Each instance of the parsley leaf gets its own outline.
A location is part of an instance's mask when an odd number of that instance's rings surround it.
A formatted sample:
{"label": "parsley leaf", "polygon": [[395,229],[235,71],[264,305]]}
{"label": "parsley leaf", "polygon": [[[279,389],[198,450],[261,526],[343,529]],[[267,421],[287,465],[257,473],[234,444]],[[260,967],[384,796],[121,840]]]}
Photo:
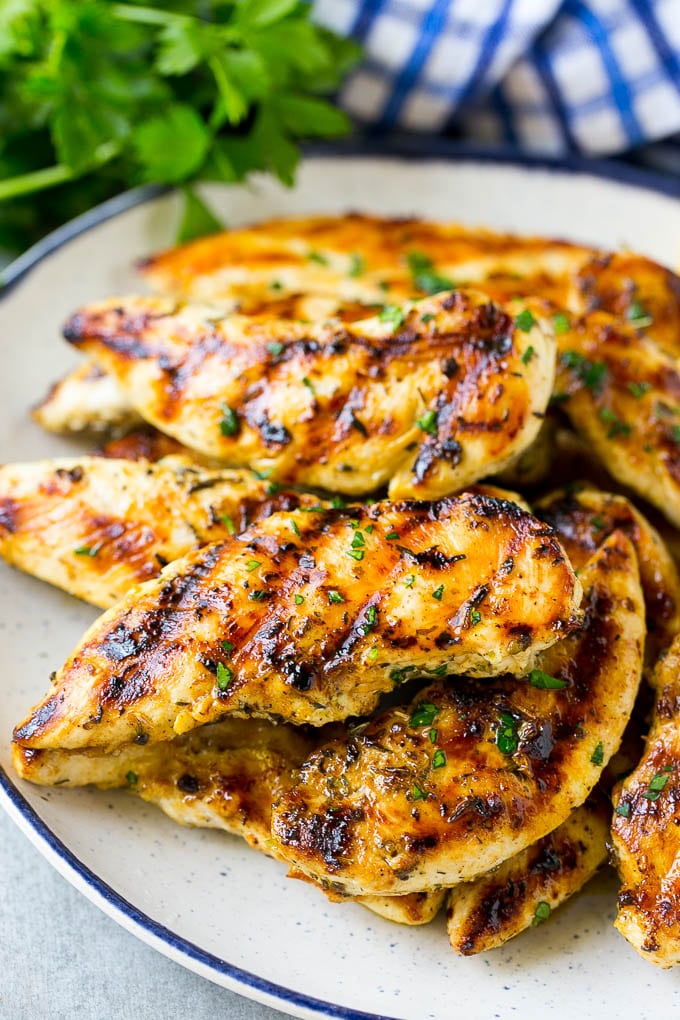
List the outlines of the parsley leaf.
{"label": "parsley leaf", "polygon": [[539,689],[546,689],[548,690],[561,689],[568,686],[568,682],[550,675],[538,669],[534,669],[529,674],[530,683],[535,687]]}
{"label": "parsley leaf", "polygon": [[403,310],[400,306],[392,305],[386,305],[382,310],[378,317],[380,322],[386,323],[391,326],[393,331],[402,325],[405,320],[405,315]]}

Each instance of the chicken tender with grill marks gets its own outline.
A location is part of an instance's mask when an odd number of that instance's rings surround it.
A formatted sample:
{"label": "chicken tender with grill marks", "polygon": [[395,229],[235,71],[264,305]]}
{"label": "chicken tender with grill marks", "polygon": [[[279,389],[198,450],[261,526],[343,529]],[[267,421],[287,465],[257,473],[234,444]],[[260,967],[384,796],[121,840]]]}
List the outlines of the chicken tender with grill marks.
{"label": "chicken tender with grill marks", "polygon": [[608,312],[622,323],[626,323],[657,343],[668,354],[677,358],[680,354],[680,278],[676,273],[644,256],[631,252],[617,253],[600,253],[581,267],[575,275],[566,302],[571,311],[582,314],[597,311]]}
{"label": "chicken tender with grill marks", "polygon": [[[141,727],[135,741],[110,751],[98,747],[72,750],[34,750],[13,745],[13,766],[20,777],[40,785],[71,787],[95,785],[103,789],[123,788],[160,808],[178,824],[220,830],[243,838],[254,849],[270,854],[271,804],[293,783],[298,767],[323,738],[324,731],[274,724],[264,720],[229,719],[199,728],[167,742],[149,743]],[[442,907],[446,892],[442,891],[395,897],[358,898],[361,905],[398,924],[419,925],[429,923]]]}
{"label": "chicken tender with grill marks", "polygon": [[332,890],[353,895],[417,892],[476,878],[531,845],[564,822],[573,809],[585,801],[620,742],[635,700],[641,674],[644,637],[644,608],[633,546],[621,532],[614,532],[583,570],[585,622],[582,629],[543,653],[530,677],[486,680],[440,679],[417,695],[410,708],[395,707],[380,714],[359,731],[320,747],[301,768],[300,779],[275,806],[271,824],[276,853],[288,859],[292,867]]}
{"label": "chicken tender with grill marks", "polygon": [[663,352],[656,343],[637,332],[632,326],[619,324],[608,313],[598,312],[572,322],[570,330],[559,335],[559,356],[555,398],[568,416],[575,431],[584,438],[592,452],[614,478],[652,503],[676,526],[680,526],[680,372],[675,358]]}
{"label": "chicken tender with grill marks", "polygon": [[[592,249],[558,240],[520,237],[479,228],[407,218],[390,218],[352,213],[344,215],[281,219],[215,234],[155,255],[138,264],[144,278],[160,292],[198,300],[266,300],[268,295],[300,292],[335,295],[342,301],[358,300],[384,302],[386,298],[402,300],[418,292],[450,289],[450,285],[476,283],[494,276],[507,278],[511,296],[518,293],[518,287],[527,276],[542,279],[545,285],[563,282],[597,253]],[[534,284],[528,293],[539,293]]]}
{"label": "chicken tender with grill marks", "polygon": [[652,678],[656,701],[641,763],[624,781],[614,798],[615,807],[611,835],[613,858],[622,881],[615,926],[633,947],[646,959],[666,969],[680,963],[680,635],[660,660]]}
{"label": "chicken tender with grill marks", "polygon": [[254,848],[266,851],[270,833],[271,804],[293,781],[295,770],[319,741],[319,735],[303,728],[272,724],[262,720],[227,719],[185,734],[169,742],[149,743],[141,724],[135,741],[107,752],[100,747],[72,750],[33,750],[13,745],[13,766],[22,778],[41,785],[74,787],[93,784],[102,788],[124,788],[160,808],[179,824],[218,829],[243,837]]}
{"label": "chicken tender with grill marks", "polygon": [[437,296],[403,308],[395,306],[378,318],[347,325],[298,323],[238,317],[216,318],[214,309],[199,305],[177,306],[168,299],[133,298],[93,305],[76,314],[66,326],[65,335],[112,373],[148,422],[201,453],[232,465],[269,470],[273,480],[352,495],[367,494],[387,484],[391,498],[434,498],[454,492],[512,463],[537,436],[554,379],[554,340],[550,326],[522,305],[515,318],[481,294],[459,292]]}
{"label": "chicken tender with grill marks", "polygon": [[27,747],[115,746],[133,740],[141,718],[151,741],[163,740],[228,714],[250,714],[316,725],[373,711],[379,696],[406,675],[422,676],[452,668],[464,673],[522,672],[540,651],[577,626],[581,587],[552,531],[512,503],[472,494],[433,503],[383,503],[340,510],[318,508],[275,514],[228,541],[209,546],[167,567],[159,578],[138,587],[94,623],[57,676],[52,690],[15,731],[15,740]]}
{"label": "chicken tender with grill marks", "polygon": [[127,431],[141,423],[143,419],[133,407],[114,378],[92,361],[86,361],[50,387],[48,393],[32,411],[32,418],[47,431],[64,434],[91,432]]}
{"label": "chicken tender with grill marks", "polygon": [[447,894],[447,930],[452,947],[457,953],[467,956],[499,947],[526,929],[547,919],[552,911],[580,889],[606,861],[610,811],[604,800],[597,799],[576,809],[559,827],[488,874],[474,881],[459,884]]}
{"label": "chicken tender with grill marks", "polygon": [[80,457],[0,466],[0,555],[15,566],[103,609],[114,605],[134,585],[158,576],[163,566],[209,543],[221,539],[274,512],[319,504],[315,497],[284,490],[269,493],[269,485],[246,471],[201,469],[183,457],[169,457],[159,463]]}
{"label": "chicken tender with grill marks", "polygon": [[654,663],[660,652],[669,646],[680,629],[680,577],[675,563],[659,533],[626,497],[601,491],[587,484],[575,483],[546,495],[535,504],[535,514],[556,530],[574,568],[580,570],[604,540],[615,530],[620,530],[633,542],[639,563],[641,585],[645,601],[647,633],[645,654],[647,661]]}

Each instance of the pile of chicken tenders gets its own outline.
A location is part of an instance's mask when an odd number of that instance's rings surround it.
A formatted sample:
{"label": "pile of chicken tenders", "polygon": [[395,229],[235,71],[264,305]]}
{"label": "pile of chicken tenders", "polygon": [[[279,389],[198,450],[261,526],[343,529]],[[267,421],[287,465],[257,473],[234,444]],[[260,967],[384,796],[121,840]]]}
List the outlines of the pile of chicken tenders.
{"label": "pile of chicken tenders", "polygon": [[64,338],[84,356],[81,365],[54,386],[33,414],[43,428],[74,437],[74,457],[0,466],[0,552],[8,562],[104,610],[51,680],[49,691],[13,730],[13,763],[20,777],[44,785],[121,787],[158,806],[178,822],[234,833],[334,899],[352,898],[393,922],[424,925],[444,909],[453,950],[475,955],[543,922],[609,859],[621,877],[616,928],[646,958],[666,968],[680,961],[680,580],[673,553],[680,516],[680,278],[643,256],[431,222],[350,214],[268,222],[218,234],[146,259],[138,269],[155,296],[117,297],[78,309],[63,327]]}

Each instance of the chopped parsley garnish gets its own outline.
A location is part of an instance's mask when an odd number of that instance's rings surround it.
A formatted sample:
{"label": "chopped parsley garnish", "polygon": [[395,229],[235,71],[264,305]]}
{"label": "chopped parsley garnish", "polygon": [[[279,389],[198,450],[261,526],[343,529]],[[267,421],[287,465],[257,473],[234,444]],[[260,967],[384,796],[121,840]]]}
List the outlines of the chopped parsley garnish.
{"label": "chopped parsley garnish", "polygon": [[338,496],[334,496],[331,501],[331,507],[334,509],[341,509],[345,507],[345,502],[342,498]]}
{"label": "chopped parsley garnish", "polygon": [[384,323],[391,325],[393,330],[401,326],[405,320],[405,315],[403,310],[400,306],[392,305],[386,305],[379,315],[379,320]]}
{"label": "chopped parsley garnish", "polygon": [[408,674],[414,671],[415,667],[410,666],[399,669],[392,670],[389,675],[389,679],[393,681],[396,684],[403,684],[408,678]]}
{"label": "chopped parsley garnish", "polygon": [[366,657],[367,661],[372,662],[376,660],[378,656],[378,648],[375,646],[369,650]]}
{"label": "chopped parsley garnish", "polygon": [[672,439],[674,443],[680,443],[680,425],[672,424],[670,429],[670,434]]}
{"label": "chopped parsley garnish", "polygon": [[239,423],[236,413],[227,405],[221,403],[220,408],[223,416],[220,422],[220,430],[223,436],[229,437],[236,435],[239,430]]}
{"label": "chopped parsley garnish", "polygon": [[436,589],[431,592],[432,596],[436,601],[441,601],[443,596],[444,590],[444,584],[440,584]]}
{"label": "chopped parsley garnish", "polygon": [[590,762],[595,765],[599,766],[603,765],[604,761],[604,749],[603,744],[600,740],[596,746],[590,758]]}
{"label": "chopped parsley garnish", "polygon": [[364,549],[351,549],[347,550],[347,554],[357,561],[363,560],[364,556]]}
{"label": "chopped parsley garnish", "polygon": [[351,255],[350,263],[349,276],[353,278],[360,277],[365,271],[366,267],[364,257],[356,252]]}
{"label": "chopped parsley garnish", "polygon": [[535,326],[537,321],[530,309],[525,309],[515,317],[515,324],[518,329],[524,332],[530,332],[533,327]]}
{"label": "chopped parsley garnish", "polygon": [[564,352],[561,356],[562,364],[573,371],[579,380],[588,388],[597,392],[605,382],[608,370],[604,362],[592,362],[579,352],[571,350]]}
{"label": "chopped parsley garnish", "polygon": [[410,589],[411,588],[412,588],[415,582],[415,575],[411,574],[405,581],[405,587]]}
{"label": "chopped parsley garnish", "polygon": [[421,317],[421,323],[425,324],[435,319],[435,315],[432,313],[424,313]]}
{"label": "chopped parsley garnish", "polygon": [[129,785],[133,786],[137,785],[138,781],[138,775],[133,771],[131,770],[126,773],[126,779]]}
{"label": "chopped parsley garnish", "polygon": [[599,416],[602,421],[610,426],[606,438],[611,439],[620,436],[627,437],[631,435],[633,430],[631,425],[622,421],[611,409],[604,407],[599,410]]}
{"label": "chopped parsley garnish", "polygon": [[455,285],[452,279],[437,272],[430,257],[424,253],[416,251],[412,251],[406,254],[406,259],[411,275],[413,284],[415,288],[428,294],[434,294],[446,290],[454,289]]}
{"label": "chopped parsley garnish", "polygon": [[261,561],[258,561],[253,559],[248,561],[246,565],[246,569],[249,573],[253,571],[262,565]]}
{"label": "chopped parsley garnish", "polygon": [[625,818],[629,817],[631,807],[630,802],[620,802],[615,809],[615,813],[620,816]]}
{"label": "chopped parsley garnish", "polygon": [[471,626],[477,626],[482,620],[482,615],[480,611],[476,609],[473,609],[470,614],[470,618]]}
{"label": "chopped parsley garnish", "polygon": [[530,362],[535,353],[534,347],[531,344],[524,352],[521,358],[522,364],[526,365]]}
{"label": "chopped parsley garnish", "polygon": [[267,480],[271,476],[273,468],[263,470],[259,470],[253,469],[252,473],[257,480]]}
{"label": "chopped parsley garnish", "polygon": [[297,523],[294,519],[291,519],[290,522],[291,529],[292,529],[296,536],[300,537],[300,532],[299,527]]}
{"label": "chopped parsley garnish", "polygon": [[228,532],[232,535],[236,533],[236,527],[232,517],[228,515],[223,515],[219,517],[219,521],[225,526]]}
{"label": "chopped parsley garnish", "polygon": [[499,725],[496,734],[496,743],[501,753],[508,755],[513,754],[517,749],[519,741],[517,731],[517,722],[510,713],[500,713]]}
{"label": "chopped parsley garnish", "polygon": [[316,391],[314,386],[310,379],[306,376],[302,378],[302,382],[305,387],[309,389],[312,395],[316,396]]}
{"label": "chopped parsley garnish", "polygon": [[220,691],[225,691],[228,687],[233,679],[234,674],[232,669],[220,662],[217,663],[217,685]]}
{"label": "chopped parsley garnish", "polygon": [[308,513],[317,513],[324,512],[326,508],[320,504],[315,504],[317,505],[301,507],[298,508],[299,512]]}
{"label": "chopped parsley garnish", "polygon": [[642,382],[630,382],[628,385],[628,389],[636,399],[640,399],[652,388],[649,382],[644,381]]}
{"label": "chopped parsley garnish", "polygon": [[314,262],[320,265],[327,266],[328,264],[328,258],[319,252],[312,250],[307,253],[307,257],[309,261]]}
{"label": "chopped parsley garnish", "polygon": [[551,908],[549,903],[545,901],[540,901],[536,906],[532,923],[535,926],[547,920],[551,914]]}
{"label": "chopped parsley garnish", "polygon": [[600,515],[596,515],[591,518],[591,526],[598,530],[603,530],[606,526],[606,522]]}
{"label": "chopped parsley garnish", "polygon": [[364,636],[366,636],[376,627],[378,616],[376,605],[370,605],[367,609],[365,615],[365,619],[360,628]]}
{"label": "chopped parsley garnish", "polygon": [[425,792],[417,783],[414,782],[412,792],[412,799],[417,800],[426,799],[427,794]]}
{"label": "chopped parsley garnish", "polygon": [[439,711],[438,707],[431,702],[421,701],[416,707],[410,718],[409,725],[412,727],[431,726]]}
{"label": "chopped parsley garnish", "polygon": [[305,600],[303,596],[299,594],[295,594],[294,597],[294,601],[296,605],[300,605],[304,603]]}
{"label": "chopped parsley garnish", "polygon": [[234,648],[234,644],[227,640],[222,640],[221,645],[226,654],[230,654]]}
{"label": "chopped parsley garnish", "polygon": [[81,546],[77,547],[73,550],[75,555],[81,556],[85,556],[93,558],[97,556],[101,548],[101,544],[93,546]]}
{"label": "chopped parsley garnish", "polygon": [[399,535],[396,531],[392,530],[393,531],[388,532],[385,537],[388,540],[395,540],[399,539]]}
{"label": "chopped parsley garnish", "polygon": [[267,350],[271,355],[275,356],[279,356],[283,352],[284,348],[284,344],[280,342],[272,342],[267,344]]}
{"label": "chopped parsley garnish", "polygon": [[264,590],[254,590],[249,593],[249,599],[253,601],[264,601],[267,597],[267,592]]}
{"label": "chopped parsley garnish", "polygon": [[438,769],[444,767],[446,764],[447,759],[444,751],[440,749],[437,749],[434,754],[432,760],[432,769]]}
{"label": "chopped parsley garnish", "polygon": [[278,291],[283,289],[283,284],[278,279],[274,279],[269,282],[269,287],[273,290]]}
{"label": "chopped parsley garnish", "polygon": [[364,529],[368,534],[372,534],[376,527],[372,524],[368,524]]}
{"label": "chopped parsley garnish", "polygon": [[670,776],[668,772],[664,773],[656,773],[650,781],[648,787],[643,796],[650,801],[655,801],[659,799],[661,793],[668,783]]}
{"label": "chopped parsley garnish", "polygon": [[554,690],[561,689],[568,686],[567,681],[557,678],[538,669],[534,669],[529,674],[529,680],[532,685],[539,689]]}
{"label": "chopped parsley garnish", "polygon": [[266,490],[268,495],[272,496],[279,492],[282,487],[279,483],[273,481],[268,483]]}
{"label": "chopped parsley garnish", "polygon": [[637,328],[645,328],[653,324],[653,318],[648,312],[642,303],[637,300],[633,300],[629,306],[627,314],[627,318],[630,323]]}
{"label": "chopped parsley garnish", "polygon": [[437,742],[438,734],[438,729],[433,728],[429,731],[428,735],[430,743],[434,744]]}
{"label": "chopped parsley garnish", "polygon": [[432,435],[437,435],[437,412],[429,408],[421,417],[416,420],[416,423],[421,430]]}
{"label": "chopped parsley garnish", "polygon": [[554,315],[552,319],[554,330],[557,335],[562,335],[568,332],[571,327],[569,318],[565,313],[559,312]]}
{"label": "chopped parsley garnish", "polygon": [[345,602],[345,598],[341,593],[336,590],[328,590],[328,598],[330,603],[340,604]]}
{"label": "chopped parsley garnish", "polygon": [[357,530],[354,535],[351,544],[353,548],[359,548],[365,546],[365,539],[361,531]]}

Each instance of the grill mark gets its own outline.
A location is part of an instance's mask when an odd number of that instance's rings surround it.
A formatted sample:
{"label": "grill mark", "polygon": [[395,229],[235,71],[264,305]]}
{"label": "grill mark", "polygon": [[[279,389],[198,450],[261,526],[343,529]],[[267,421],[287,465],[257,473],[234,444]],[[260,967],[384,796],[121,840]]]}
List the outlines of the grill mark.
{"label": "grill mark", "polygon": [[0,498],[0,536],[3,530],[9,534],[14,534],[20,529],[20,514],[21,506],[15,499],[8,497]]}
{"label": "grill mark", "polygon": [[22,726],[14,729],[13,739],[17,741],[30,740],[40,733],[42,730],[47,729],[49,724],[57,717],[59,706],[62,701],[62,696],[56,694],[51,696],[48,700],[35,711],[27,722]]}
{"label": "grill mark", "polygon": [[324,861],[330,873],[338,873],[346,867],[354,839],[353,826],[363,818],[363,812],[346,807],[328,809],[327,813],[322,815],[314,814],[305,816],[294,810],[278,817],[275,821],[274,830],[286,845],[294,847],[302,854],[311,858],[320,856]]}

